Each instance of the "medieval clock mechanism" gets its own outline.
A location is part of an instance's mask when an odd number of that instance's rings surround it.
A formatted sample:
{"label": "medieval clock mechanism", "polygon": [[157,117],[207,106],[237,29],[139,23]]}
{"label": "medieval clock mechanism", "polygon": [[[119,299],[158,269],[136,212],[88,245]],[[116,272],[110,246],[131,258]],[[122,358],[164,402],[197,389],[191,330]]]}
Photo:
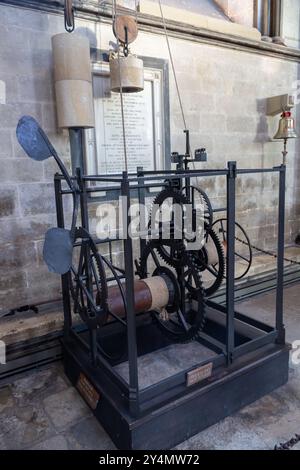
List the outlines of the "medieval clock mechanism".
{"label": "medieval clock mechanism", "polygon": [[[266,169],[238,169],[236,163],[231,161],[224,169],[204,168],[207,157],[205,149],[201,148],[193,154],[163,10],[159,0],[159,4],[183,121],[186,149],[184,154],[172,153],[172,169],[144,170],[140,167],[133,173],[127,172],[130,155],[126,132],[126,101],[123,94],[139,92],[144,88],[143,61],[130,52],[130,44],[138,38],[138,12],[121,14],[114,0],[111,13],[113,30],[117,43],[109,58],[111,92],[119,94],[124,162],[124,173],[87,175],[80,167],[71,176],[45,133],[32,117],[23,116],[18,123],[17,139],[29,157],[38,161],[54,157],[60,170],[54,179],[58,226],[46,232],[44,248],[44,259],[50,270],[62,276],[64,315],[64,331],[63,346],[65,372],[117,446],[122,449],[165,449],[170,448],[278,387],[287,381],[289,349],[286,345],[283,318],[283,266],[285,165]],[[252,248],[246,232],[236,221],[235,200],[237,178],[244,174],[273,173],[279,177],[279,209],[281,216],[278,226],[278,294],[273,327],[235,310],[235,282],[246,276],[252,264]],[[65,24],[68,32],[53,37],[54,75],[59,127],[69,130],[75,160],[82,153],[82,130],[95,127],[91,71],[90,48],[87,38],[74,34],[74,9],[71,1],[65,1]],[[99,239],[92,233],[89,208],[99,190],[109,195],[117,193],[126,203],[122,210],[123,237],[119,231],[108,239]],[[221,211],[226,214],[218,219],[209,195],[203,190],[205,180],[213,176],[224,179],[227,190],[227,204]],[[143,235],[134,241],[130,235],[131,215],[129,210],[133,201],[143,205],[152,196],[152,207],[149,217],[142,221]],[[73,216],[69,227],[64,212],[64,200],[71,195],[73,200]],[[161,215],[165,206],[172,208],[167,223],[169,229],[167,237]],[[224,304],[217,303],[213,297],[221,287],[227,297]],[[120,262],[116,262],[113,254],[122,245]],[[243,271],[236,272],[237,260],[243,260]],[[170,359],[169,365],[161,366],[162,357]]]}

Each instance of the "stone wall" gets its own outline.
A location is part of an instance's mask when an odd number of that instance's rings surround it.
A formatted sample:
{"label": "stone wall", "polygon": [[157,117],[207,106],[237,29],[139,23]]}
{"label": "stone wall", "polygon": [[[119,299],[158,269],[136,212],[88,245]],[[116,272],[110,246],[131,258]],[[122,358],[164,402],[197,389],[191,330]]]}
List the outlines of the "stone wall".
{"label": "stone wall", "polygon": [[[16,141],[15,130],[18,120],[24,114],[31,114],[39,120],[66,163],[70,164],[70,154],[67,134],[57,131],[53,93],[51,43],[51,36],[64,30],[62,16],[0,5],[0,78],[6,85],[6,104],[0,104],[0,154],[1,160],[0,185],[0,305],[2,309],[55,298],[60,295],[60,281],[56,276],[48,273],[41,256],[43,237],[46,230],[56,224],[54,203],[53,174],[56,170],[54,162],[35,163],[26,157]],[[253,53],[243,52],[218,46],[178,39],[171,39],[171,45],[178,74],[178,79],[191,136],[193,148],[207,146],[209,158],[208,167],[224,167],[228,160],[236,160],[241,168],[268,167],[280,163],[282,145],[268,140],[276,131],[277,119],[265,119],[265,101],[268,96],[290,92],[292,84],[299,76],[299,63]],[[239,221],[244,224],[254,242],[264,246],[274,247],[276,238],[277,188],[276,179],[270,176],[263,177],[248,176],[239,179],[237,205]],[[294,141],[288,145],[290,151],[288,172],[286,242],[290,243],[300,228],[300,221],[298,143]],[[141,32],[138,40],[132,47],[133,52],[145,56],[169,59],[165,38],[157,34]],[[112,37],[111,27],[106,24],[77,20],[77,32],[88,35],[92,46],[107,50]],[[170,74],[171,135],[172,151],[184,151],[183,127],[173,78]],[[211,179],[204,184],[216,208],[225,204],[225,179]]]}
{"label": "stone wall", "polygon": [[284,39],[287,46],[299,48],[300,46],[300,4],[299,0],[283,0],[282,7],[282,36]]}
{"label": "stone wall", "polygon": [[197,0],[162,0],[162,4],[169,6],[183,9],[191,11],[194,13],[212,17],[224,20],[228,20],[227,16],[222,10],[218,4],[218,1],[212,0],[203,0],[200,2]]}

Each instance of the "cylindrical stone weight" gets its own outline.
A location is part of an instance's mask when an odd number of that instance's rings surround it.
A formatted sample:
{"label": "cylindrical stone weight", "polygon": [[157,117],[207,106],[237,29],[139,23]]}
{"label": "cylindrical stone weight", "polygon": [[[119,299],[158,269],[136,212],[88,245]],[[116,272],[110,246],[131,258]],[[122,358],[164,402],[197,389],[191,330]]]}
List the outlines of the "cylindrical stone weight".
{"label": "cylindrical stone weight", "polygon": [[95,124],[93,104],[93,96],[92,85],[89,81],[75,80],[63,80],[55,82],[56,99],[58,122],[58,126],[61,128],[92,128]]}
{"label": "cylindrical stone weight", "polygon": [[77,34],[64,33],[52,36],[52,44],[54,68],[54,81],[67,80],[75,80],[92,81],[91,69],[90,46],[88,38]]}

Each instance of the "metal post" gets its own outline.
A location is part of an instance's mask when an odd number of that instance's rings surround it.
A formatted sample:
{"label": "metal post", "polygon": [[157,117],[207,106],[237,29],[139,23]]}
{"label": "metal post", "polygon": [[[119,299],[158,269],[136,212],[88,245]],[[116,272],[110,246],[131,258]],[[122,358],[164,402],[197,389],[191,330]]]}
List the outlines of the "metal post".
{"label": "metal post", "polygon": [[69,131],[70,146],[71,152],[72,174],[75,175],[76,173],[77,168],[79,168],[83,173],[84,169],[84,163],[83,154],[84,156],[83,147],[83,129],[81,128],[70,128]]}
{"label": "metal post", "polygon": [[285,45],[284,40],[281,36],[282,30],[282,1],[280,0],[273,0],[271,4],[271,14],[272,34],[272,39],[274,43],[282,45]]}
{"label": "metal post", "polygon": [[279,185],[279,202],[278,225],[278,247],[277,270],[277,283],[276,306],[276,330],[278,331],[278,335],[277,342],[280,344],[285,344],[285,330],[283,320],[284,284],[284,254],[285,232],[285,203],[286,181],[286,166],[282,164],[280,168]]}
{"label": "metal post", "polygon": [[[87,196],[86,187],[86,183],[82,176],[82,172],[80,167],[76,168],[77,182],[80,189],[80,196],[81,218],[82,226],[85,230],[89,232],[89,220]],[[92,261],[90,255],[89,245],[83,240],[84,257],[86,261],[86,265],[85,266],[87,279],[86,282],[87,288],[90,293],[93,293],[93,287],[91,265]],[[90,340],[91,356],[93,366],[97,366],[97,328],[90,328],[89,331]],[[90,305],[89,299],[86,300],[89,307],[89,303]],[[92,312],[92,308],[89,308],[90,312]]]}
{"label": "metal post", "polygon": [[282,8],[281,4],[281,0],[274,0],[273,5],[273,29],[273,36],[276,37],[280,37],[281,35],[281,8]]}
{"label": "metal post", "polygon": [[[69,274],[64,274],[66,275],[61,276],[61,280],[63,300],[64,322],[64,334],[65,338],[68,338],[72,327],[72,320],[71,307],[69,285]],[[62,197],[61,188],[62,190],[61,181],[56,173],[54,181],[55,193],[56,210],[57,216],[57,224],[59,228],[64,228],[64,213]]]}
{"label": "metal post", "polygon": [[255,28],[259,29],[259,22],[260,14],[258,10],[259,6],[258,5],[258,0],[254,0],[254,23],[253,23]]}
{"label": "metal post", "polygon": [[[144,211],[145,209],[145,197],[144,178],[144,174],[143,167],[138,167],[137,169],[138,185],[138,196],[140,208],[140,215],[139,213],[140,219],[140,230],[143,231],[147,228],[148,228],[146,217],[146,215]],[[144,237],[140,237],[140,253],[142,253],[146,245],[146,241]],[[143,205],[143,210],[142,208]],[[141,210],[143,211],[142,213]]]}
{"label": "metal post", "polygon": [[269,36],[269,0],[263,0],[263,30],[262,32],[263,36]]}
{"label": "metal post", "polygon": [[227,363],[229,366],[232,362],[233,353],[235,344],[234,339],[234,319],[235,297],[234,291],[235,287],[235,208],[236,178],[236,162],[230,161],[232,162],[228,162],[227,185],[227,277],[226,294],[227,316],[227,336],[226,341],[227,359]]}
{"label": "metal post", "polygon": [[[127,172],[123,172],[123,180],[121,186],[122,199],[126,201],[125,206],[123,209],[123,232],[125,236],[124,245],[125,270],[126,284],[127,330],[128,351],[129,373],[129,408],[132,415],[137,416],[139,412],[139,396],[138,373],[137,350],[136,325],[136,317],[134,309],[134,280],[133,257],[133,251],[132,240],[128,229],[129,229],[131,219],[130,214],[130,190],[128,176]],[[126,226],[126,231],[124,230]]]}

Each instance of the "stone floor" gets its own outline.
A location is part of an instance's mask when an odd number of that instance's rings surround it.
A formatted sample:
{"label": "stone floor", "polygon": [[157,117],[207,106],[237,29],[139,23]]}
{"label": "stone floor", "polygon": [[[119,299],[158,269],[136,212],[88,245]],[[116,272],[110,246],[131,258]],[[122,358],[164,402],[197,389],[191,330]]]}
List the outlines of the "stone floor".
{"label": "stone floor", "polygon": [[[60,363],[56,363],[42,369],[34,371],[15,379],[10,385],[0,388],[0,450],[9,449],[87,449],[110,450],[115,447],[110,439],[92,415],[89,409],[65,377]],[[290,383],[219,423],[204,431],[178,446],[178,449],[188,450],[217,449],[273,449],[276,443],[288,440],[296,433],[300,433],[300,366],[290,364]],[[285,315],[288,341],[300,340],[299,284],[285,289]],[[271,322],[275,298],[274,292],[243,302],[238,309],[253,316]],[[300,449],[300,444],[294,448]]]}

